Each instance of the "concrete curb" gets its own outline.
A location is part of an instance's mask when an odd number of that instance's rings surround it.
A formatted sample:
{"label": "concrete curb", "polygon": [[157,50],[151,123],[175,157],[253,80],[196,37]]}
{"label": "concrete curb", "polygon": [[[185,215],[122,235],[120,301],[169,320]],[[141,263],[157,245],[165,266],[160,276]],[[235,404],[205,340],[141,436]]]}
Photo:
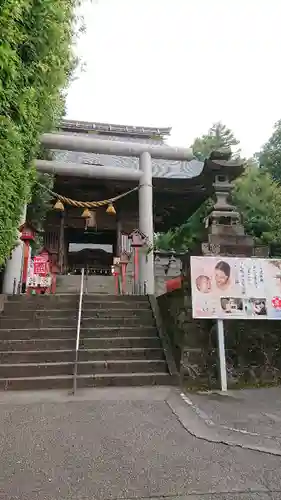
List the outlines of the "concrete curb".
{"label": "concrete curb", "polygon": [[273,438],[264,437],[258,434],[243,432],[238,432],[233,429],[220,426],[216,424],[198,407],[183,393],[179,390],[173,390],[166,400],[166,402],[183,427],[196,438],[229,446],[233,446],[277,456],[281,456],[281,449]]}

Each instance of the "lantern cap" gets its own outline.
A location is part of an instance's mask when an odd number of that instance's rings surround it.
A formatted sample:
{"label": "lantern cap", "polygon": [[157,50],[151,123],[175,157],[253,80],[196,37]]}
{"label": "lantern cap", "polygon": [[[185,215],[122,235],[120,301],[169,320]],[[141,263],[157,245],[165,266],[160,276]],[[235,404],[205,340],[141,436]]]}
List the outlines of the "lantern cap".
{"label": "lantern cap", "polygon": [[24,223],[20,225],[18,229],[19,229],[20,233],[21,232],[25,229],[29,229],[33,231],[34,233],[38,233],[39,232],[31,222],[27,221],[24,222]]}
{"label": "lantern cap", "polygon": [[23,241],[34,241],[36,236],[36,233],[40,233],[39,232],[32,224],[27,221],[24,222],[24,223],[20,225],[19,230],[20,234],[21,232],[20,239]]}
{"label": "lantern cap", "polygon": [[129,239],[133,240],[132,241],[132,246],[140,247],[144,246],[147,242],[147,238],[145,234],[141,231],[139,229],[135,229],[129,236]]}

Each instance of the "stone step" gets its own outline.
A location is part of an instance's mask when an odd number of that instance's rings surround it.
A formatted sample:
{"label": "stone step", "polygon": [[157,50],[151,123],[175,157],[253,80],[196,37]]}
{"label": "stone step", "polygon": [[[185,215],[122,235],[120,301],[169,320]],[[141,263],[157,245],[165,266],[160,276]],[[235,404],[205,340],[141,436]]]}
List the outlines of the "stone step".
{"label": "stone step", "polygon": [[[0,364],[12,364],[39,363],[52,363],[69,362],[73,362],[75,358],[75,349],[70,349],[64,350],[60,349],[56,350],[48,350],[46,349],[42,351],[38,350],[30,351],[26,350],[12,351],[0,351]],[[0,348],[2,348],[1,343]]]}
{"label": "stone step", "polygon": [[[77,373],[83,375],[90,375],[112,373],[125,373],[129,374],[142,372],[145,373],[165,372],[167,368],[165,360],[105,360],[101,361],[79,361],[77,367]],[[44,363],[33,363],[11,364],[0,363],[0,378],[12,378],[16,376],[20,378],[33,377],[72,375],[74,370],[74,362]]]}
{"label": "stone step", "polygon": [[108,294],[104,295],[92,294],[85,294],[83,297],[83,303],[100,302],[104,303],[107,302],[128,302],[132,303],[139,302],[149,303],[148,298],[147,296],[141,295],[112,295]]}
{"label": "stone step", "polygon": [[[114,387],[139,386],[164,385],[166,386],[177,385],[178,382],[176,378],[166,373],[145,373],[123,374],[115,374],[81,375],[77,377],[77,388],[94,387],[103,387],[116,386]],[[68,375],[59,377],[55,376],[18,378],[4,378],[0,379],[0,390],[33,390],[56,389],[67,389],[71,390],[73,386],[73,376]]]}
{"label": "stone step", "polygon": [[[37,296],[19,295],[9,296],[5,304],[5,308],[12,307],[12,304],[18,304],[20,308],[34,308],[34,309],[51,307],[52,308],[60,308],[62,304],[67,304],[71,307],[75,306],[78,307],[79,301],[79,294],[54,294],[52,295],[35,295]],[[94,304],[104,304],[105,308],[107,303],[112,303],[115,305],[119,302],[129,304],[149,304],[148,296],[136,295],[91,294],[83,294],[83,304],[93,303]]]}
{"label": "stone step", "polygon": [[8,364],[0,363],[0,378],[12,378],[16,377],[21,378],[50,376],[73,375],[74,366],[74,362],[62,362],[58,363],[38,363]]}
{"label": "stone step", "polygon": [[138,327],[139,329],[149,327],[155,324],[152,317],[151,319],[151,314],[147,315],[143,315],[140,317],[110,317],[88,318],[82,317],[81,322],[81,328],[106,328],[117,327],[121,329],[128,327]]}
{"label": "stone step", "polygon": [[157,337],[157,331],[156,327],[143,325],[135,327],[127,326],[129,327],[117,326],[107,327],[87,328],[81,327],[80,334],[81,342],[88,337],[96,337],[94,336],[101,337],[109,338],[116,337],[143,337],[141,336],[150,337]]}
{"label": "stone step", "polygon": [[165,358],[163,349],[158,347],[159,348],[120,348],[98,349],[79,349],[79,361],[102,360],[120,360],[125,359],[136,360],[134,359],[143,360],[164,360]]}
{"label": "stone step", "polygon": [[[142,308],[134,309],[135,308],[127,309],[100,309],[93,309],[87,308],[82,310],[82,318],[88,319],[105,318],[123,318],[138,317],[140,320],[144,318],[153,321],[153,315],[151,309],[147,308],[141,309]],[[73,309],[47,309],[42,310],[22,310],[17,312],[20,319],[34,321],[42,319],[45,321],[47,319],[59,319],[64,318],[71,319],[76,322],[78,317],[78,311],[73,311]],[[2,321],[7,319],[14,320],[15,318],[15,312],[10,312],[4,311],[0,318],[0,325]]]}
{"label": "stone step", "polygon": [[105,337],[87,338],[81,339],[80,345],[80,349],[96,349],[129,348],[161,348],[161,343],[159,337],[155,336],[150,336],[148,337],[143,334],[141,337],[135,336],[121,337],[111,337],[109,338]]}
{"label": "stone step", "polygon": [[[92,293],[109,293],[114,294],[115,290],[115,280],[113,276],[105,274],[99,275],[93,275],[85,277],[84,283],[84,287],[85,291]],[[57,277],[56,293],[79,293],[81,284],[81,276],[77,275],[61,275]]]}
{"label": "stone step", "polygon": [[[104,337],[102,338],[98,337],[92,338],[90,337],[81,339],[80,344],[80,349],[91,350],[95,350],[100,349],[104,350],[113,349],[157,349],[161,348],[160,338],[156,337],[135,336],[133,337]],[[74,350],[76,342],[74,337],[72,338],[41,338],[37,337],[30,339],[10,339],[0,341],[0,351],[35,351],[52,350]]]}
{"label": "stone step", "polygon": [[[167,371],[167,366],[165,360],[135,359],[121,359],[123,360],[81,361],[78,364],[78,374],[93,374],[116,373],[126,373],[130,374],[142,372],[143,373],[148,373],[163,372]],[[1,365],[0,368],[1,371]]]}
{"label": "stone step", "polygon": [[61,327],[41,328],[41,329],[37,327],[33,328],[19,328],[0,329],[0,344],[2,345],[3,342],[14,340],[18,341],[23,340],[29,340],[36,341],[39,339],[45,340],[46,339],[73,339],[75,342],[76,336],[76,328],[66,327]]}
{"label": "stone step", "polygon": [[[24,300],[19,302],[9,301],[5,303],[4,314],[17,313],[20,311],[56,311],[70,309],[73,311],[78,310],[78,299],[74,301],[52,301],[46,300],[37,304],[33,301],[28,301]],[[134,309],[143,309],[150,310],[150,305],[148,301],[138,300],[134,301],[130,300],[125,300],[126,295],[123,300],[101,301],[101,299],[95,299],[90,301],[90,302],[83,300],[83,311],[90,310],[100,310],[98,309],[107,310],[126,309],[130,310]]]}
{"label": "stone step", "polygon": [[112,300],[110,301],[106,300],[102,301],[98,300],[92,300],[88,302],[84,297],[83,304],[83,311],[90,309],[97,309],[116,310],[120,309],[124,310],[126,309],[133,310],[131,309],[137,310],[135,309],[149,310],[151,309],[150,304],[148,300],[127,300],[125,295],[123,300]]}
{"label": "stone step", "polygon": [[[1,336],[1,330],[14,329],[23,328],[21,329],[34,328],[40,329],[53,328],[64,328],[69,327],[76,328],[77,322],[75,316],[71,317],[56,317],[55,318],[49,317],[21,318],[18,317],[14,318],[1,318],[0,323],[0,338]],[[151,314],[138,317],[93,317],[82,317],[81,322],[81,328],[102,328],[106,327],[109,328],[112,326],[121,328],[124,327],[150,326],[152,322]]]}
{"label": "stone step", "polygon": [[[95,284],[94,286],[88,287],[88,293],[101,295],[104,294],[113,294],[115,290],[115,285],[113,284],[114,285],[108,284],[110,285]],[[79,294],[80,290],[80,285],[78,286],[74,285],[66,288],[67,287],[61,286],[57,286],[56,291],[58,294],[67,292],[67,293],[75,295]]]}
{"label": "stone step", "polygon": [[70,319],[77,323],[78,311],[74,308],[65,309],[60,308],[56,309],[40,309],[34,310],[28,309],[26,310],[22,309],[15,311],[5,309],[0,318],[0,326],[2,325],[2,321],[5,320],[31,321],[51,319]]}
{"label": "stone step", "polygon": [[74,337],[72,339],[68,338],[39,338],[37,337],[30,339],[14,339],[0,340],[0,351],[3,352],[21,351],[19,352],[28,351],[58,350],[71,350],[75,349],[76,341]]}
{"label": "stone step", "polygon": [[124,318],[124,320],[132,318],[136,318],[139,322],[143,323],[143,319],[146,323],[148,321],[153,325],[154,317],[151,309],[140,309],[142,308],[134,309],[118,309],[112,310],[110,307],[108,310],[104,309],[86,310],[88,309],[82,310],[82,319],[108,319],[116,318],[117,319]]}
{"label": "stone step", "polygon": [[51,318],[45,317],[31,319],[18,317],[12,318],[2,318],[1,316],[0,321],[0,339],[2,330],[21,329],[47,329],[72,328],[76,330],[77,325],[77,321],[75,317],[61,317]]}
{"label": "stone step", "polygon": [[[0,330],[0,343],[4,340],[17,340],[43,338],[57,338],[76,339],[76,328],[57,328],[52,327],[48,328],[24,328],[6,329]],[[141,326],[135,327],[111,327],[81,328],[80,333],[80,338],[95,337],[107,338],[116,337],[143,337],[141,336],[151,337],[156,336],[157,332],[155,327]]]}
{"label": "stone step", "polygon": [[[85,349],[79,350],[79,355],[78,360],[83,361],[119,360],[164,360],[164,354],[161,348],[113,348],[109,349]],[[27,363],[47,363],[72,362],[75,358],[75,349],[68,349],[48,350],[46,349],[42,351],[36,350],[30,351],[26,350],[0,351],[0,363],[7,364],[14,364],[18,363],[22,364]]]}
{"label": "stone step", "polygon": [[136,386],[143,386],[162,385],[169,386],[174,385],[178,385],[178,381],[176,377],[174,377],[169,374],[165,372],[161,372],[157,373],[138,373],[127,375],[129,374],[106,374],[91,376],[79,376],[77,382],[77,388],[90,387],[104,387],[113,386],[117,387]]}
{"label": "stone step", "polygon": [[10,304],[14,303],[21,304],[31,304],[36,306],[48,303],[52,303],[56,304],[61,303],[66,303],[79,304],[79,294],[74,295],[72,294],[53,294],[51,295],[36,295],[32,296],[28,295],[17,295],[9,296],[6,304]]}

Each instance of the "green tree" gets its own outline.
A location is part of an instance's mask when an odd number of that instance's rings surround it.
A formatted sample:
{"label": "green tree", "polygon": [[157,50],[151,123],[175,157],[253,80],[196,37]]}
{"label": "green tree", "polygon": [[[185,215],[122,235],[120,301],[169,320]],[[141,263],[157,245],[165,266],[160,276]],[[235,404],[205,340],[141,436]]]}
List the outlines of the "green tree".
{"label": "green tree", "polygon": [[245,229],[248,234],[253,235],[258,242],[265,243],[281,242],[281,189],[278,183],[271,177],[270,173],[256,166],[250,165],[242,176],[234,182],[233,200],[243,217]]}
{"label": "green tree", "polygon": [[239,144],[239,141],[235,137],[232,131],[220,122],[217,122],[212,125],[207,134],[206,134],[201,137],[197,137],[194,141],[192,145],[193,151],[195,157],[202,161],[209,157],[211,152],[217,150],[224,148],[229,148],[237,152],[236,148]]}
{"label": "green tree", "polygon": [[[273,134],[260,153],[247,161],[247,166],[243,175],[234,182],[233,201],[242,215],[246,233],[255,237],[256,242],[265,243],[281,243],[281,187],[277,181],[281,181],[281,121],[277,124]],[[208,200],[189,218],[187,222],[174,231],[169,231],[163,238],[167,250],[168,244],[176,250],[182,250],[191,249],[203,239],[204,233],[204,220],[210,211],[213,204],[213,200]],[[212,151],[225,147],[239,146],[239,142],[228,128],[220,123],[212,126],[208,134],[194,140],[193,152],[201,161],[208,157]],[[260,168],[258,160],[262,163]]]}
{"label": "green tree", "polygon": [[273,134],[263,147],[260,153],[256,154],[262,168],[268,171],[271,175],[276,181],[281,182],[281,119],[275,125]]}
{"label": "green tree", "polygon": [[[168,248],[172,248],[177,251],[185,251],[194,248],[202,239],[205,232],[204,229],[204,222],[213,205],[213,200],[209,199],[182,225],[176,229],[158,237],[158,248],[167,250]],[[203,161],[210,156],[211,152],[224,148],[227,149],[235,147],[239,145],[239,141],[235,137],[232,131],[220,122],[213,124],[206,135],[196,138],[191,146],[195,157],[201,161]]]}
{"label": "green tree", "polygon": [[36,177],[34,170],[31,166],[32,160],[38,152],[40,134],[54,128],[64,111],[63,90],[68,81],[76,62],[71,48],[73,35],[77,27],[74,13],[78,0],[2,0],[0,7],[0,170],[0,266],[4,263],[14,245],[24,203],[30,199],[32,186]]}

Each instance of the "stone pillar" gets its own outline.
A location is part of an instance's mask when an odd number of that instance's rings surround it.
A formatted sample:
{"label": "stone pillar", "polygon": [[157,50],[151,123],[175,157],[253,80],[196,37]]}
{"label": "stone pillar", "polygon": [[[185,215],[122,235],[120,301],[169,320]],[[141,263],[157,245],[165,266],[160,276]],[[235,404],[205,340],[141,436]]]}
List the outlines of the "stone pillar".
{"label": "stone pillar", "polygon": [[[12,252],[11,258],[7,260],[4,276],[3,285],[3,293],[8,294],[19,293],[19,286],[21,282],[22,269],[23,263],[23,248],[24,244],[20,238],[20,234],[18,231],[18,239],[16,243],[16,246]],[[19,226],[25,222],[26,218],[27,205],[25,205],[23,210],[21,219],[19,222]]]}
{"label": "stone pillar", "polygon": [[[139,166],[142,173],[139,185],[139,230],[146,236],[149,246],[152,247],[154,238],[153,217],[153,198],[152,175],[152,168],[151,157],[148,152],[143,152],[140,156]],[[154,295],[154,253],[152,249],[148,252],[141,250],[140,253],[140,265],[139,274],[141,288],[148,294]]]}

